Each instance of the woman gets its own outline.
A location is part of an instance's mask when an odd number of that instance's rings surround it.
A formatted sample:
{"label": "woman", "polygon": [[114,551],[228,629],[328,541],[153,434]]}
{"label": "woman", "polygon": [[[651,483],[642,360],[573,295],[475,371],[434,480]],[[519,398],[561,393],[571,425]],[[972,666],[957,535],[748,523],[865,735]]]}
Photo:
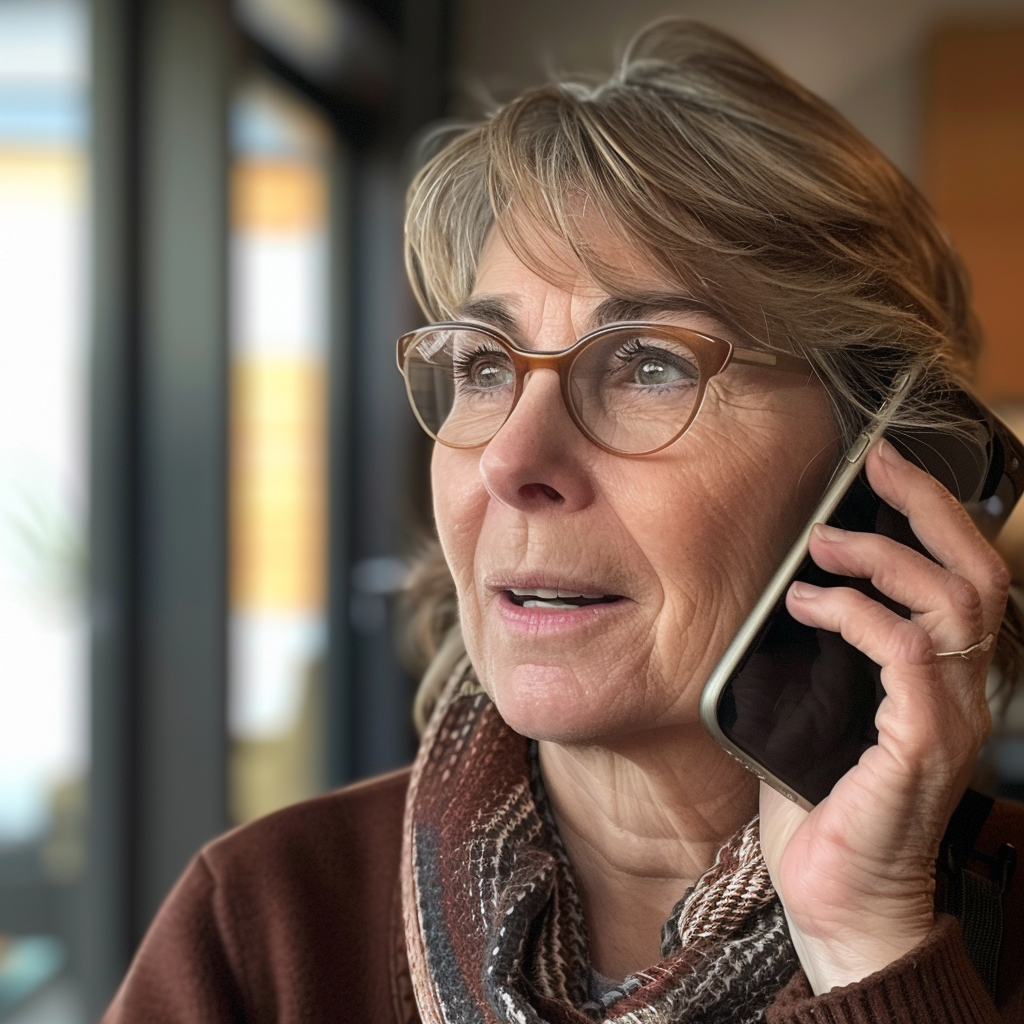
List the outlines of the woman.
{"label": "woman", "polygon": [[[853,590],[792,587],[786,605],[801,623],[840,633],[880,665],[887,696],[878,713],[879,741],[809,815],[758,783],[709,739],[698,721],[699,691],[822,490],[838,455],[907,367],[926,367],[899,416],[905,426],[951,425],[951,415],[928,397],[969,374],[978,344],[961,268],[925,203],[888,163],[829,108],[737,44],[703,27],[669,21],[641,34],[607,84],[564,83],[533,90],[443,147],[413,182],[408,223],[410,275],[430,319],[464,324],[414,333],[399,348],[417,414],[432,433],[436,525],[459,610],[423,685],[432,713],[415,768],[284,811],[212,844],[200,855],[162,910],[106,1020],[475,1021],[1004,1021],[1024,1019],[1020,882],[1009,892],[1000,972],[992,995],[971,963],[957,919],[935,911],[938,845],[990,726],[984,684],[992,652],[976,642],[993,633],[1000,665],[1012,663],[1014,642],[1003,624],[1009,573],[949,494],[883,442],[866,463],[873,490],[904,513],[936,562],[881,537],[817,530],[810,552],[823,569],[866,578],[914,613],[906,620]],[[1023,813],[1000,804],[986,821],[979,845],[1024,839]],[[679,348],[720,346],[733,345],[731,362],[697,381]],[[583,336],[591,377],[537,355],[569,349]],[[443,632],[449,591],[443,586],[422,609],[434,632]],[[628,400],[609,414],[608,374],[626,381]],[[448,352],[450,373],[432,377],[437,352]],[[438,387],[457,396],[437,411]]]}

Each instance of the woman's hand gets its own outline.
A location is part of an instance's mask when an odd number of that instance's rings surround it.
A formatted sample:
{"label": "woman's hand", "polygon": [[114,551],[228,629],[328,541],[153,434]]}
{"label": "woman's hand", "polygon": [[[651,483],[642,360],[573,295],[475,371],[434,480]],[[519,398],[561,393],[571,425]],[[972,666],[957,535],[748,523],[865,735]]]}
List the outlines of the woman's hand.
{"label": "woman's hand", "polygon": [[1001,559],[979,534],[963,507],[932,477],[900,457],[884,440],[867,458],[867,477],[876,494],[907,516],[916,535],[939,564],[886,537],[817,528],[809,549],[815,562],[828,572],[870,579],[879,591],[912,610],[909,621],[853,589],[792,585],[786,607],[801,623],[837,632],[881,666],[886,695],[876,715],[878,740],[810,814],[767,787],[761,786],[761,830],[764,855],[785,908],[798,954],[815,993],[857,981],[903,955],[925,938],[934,923],[934,863],[946,824],[970,779],[977,754],[991,728],[984,688],[991,651],[965,658],[936,658],[935,652],[961,650],[998,631],[1007,598],[1009,574]]}

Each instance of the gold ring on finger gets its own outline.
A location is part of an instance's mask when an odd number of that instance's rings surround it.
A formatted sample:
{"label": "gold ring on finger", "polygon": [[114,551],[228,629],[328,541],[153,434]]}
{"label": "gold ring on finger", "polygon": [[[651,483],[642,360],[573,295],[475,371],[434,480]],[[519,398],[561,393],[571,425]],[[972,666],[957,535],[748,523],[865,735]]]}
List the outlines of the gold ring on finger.
{"label": "gold ring on finger", "polygon": [[989,651],[995,642],[995,637],[993,633],[988,633],[984,638],[970,646],[960,650],[939,652],[934,653],[936,658],[949,658],[958,657],[968,660],[974,656]]}

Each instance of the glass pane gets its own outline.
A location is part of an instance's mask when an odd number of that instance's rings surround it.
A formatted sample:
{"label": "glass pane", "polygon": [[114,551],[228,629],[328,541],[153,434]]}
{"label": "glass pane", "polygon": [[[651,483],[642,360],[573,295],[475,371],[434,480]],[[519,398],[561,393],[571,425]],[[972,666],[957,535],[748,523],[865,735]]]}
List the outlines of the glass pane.
{"label": "glass pane", "polygon": [[[70,936],[55,927],[55,918],[72,920],[72,913],[48,910],[68,900],[82,867],[84,777],[88,769],[87,642],[83,587],[85,562],[87,353],[86,349],[87,115],[88,67],[87,10],[83,0],[0,0],[0,666],[0,870],[0,1019],[43,1012],[40,1000],[47,1000],[46,1020],[62,1024],[80,1019],[70,981],[46,987],[67,965]],[[9,916],[5,899],[12,883],[21,889],[30,915]]]}
{"label": "glass pane", "polygon": [[326,637],[326,587],[328,178],[325,164],[332,133],[318,115],[282,86],[263,78],[245,83],[234,100],[231,245],[232,281],[231,380],[231,677],[230,681],[231,805],[236,821],[247,820],[322,790],[322,704]]}

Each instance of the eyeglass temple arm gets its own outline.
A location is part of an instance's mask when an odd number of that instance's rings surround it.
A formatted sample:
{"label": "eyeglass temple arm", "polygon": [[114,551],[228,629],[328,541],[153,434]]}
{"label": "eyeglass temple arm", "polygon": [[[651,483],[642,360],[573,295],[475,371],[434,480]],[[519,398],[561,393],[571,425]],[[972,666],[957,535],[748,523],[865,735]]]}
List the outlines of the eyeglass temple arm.
{"label": "eyeglass temple arm", "polygon": [[754,349],[733,348],[730,361],[739,363],[755,365],[778,369],[787,372],[805,375],[811,372],[813,368],[809,361],[801,357],[788,354]]}

